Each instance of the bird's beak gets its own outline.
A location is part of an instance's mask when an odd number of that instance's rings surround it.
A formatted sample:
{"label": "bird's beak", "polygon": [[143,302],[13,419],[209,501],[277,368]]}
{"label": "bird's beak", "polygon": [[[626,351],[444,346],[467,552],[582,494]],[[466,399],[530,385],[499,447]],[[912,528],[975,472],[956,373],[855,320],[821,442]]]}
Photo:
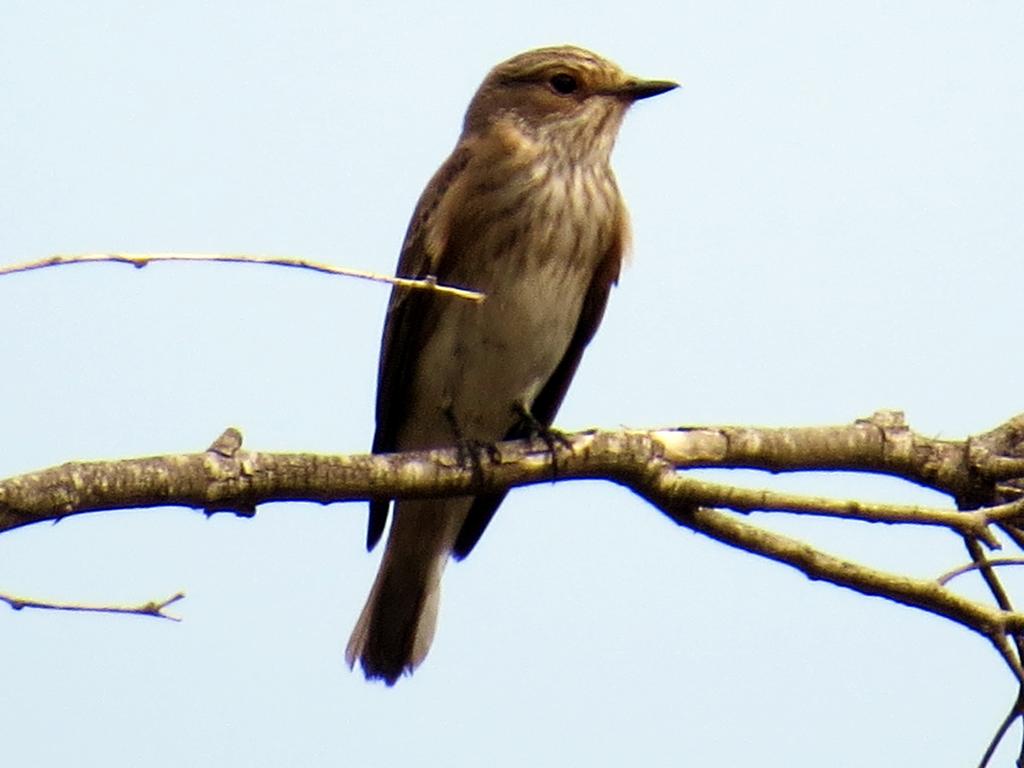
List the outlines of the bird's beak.
{"label": "bird's beak", "polygon": [[615,94],[630,101],[634,101],[647,98],[661,94],[679,87],[677,82],[663,80],[631,80],[614,89]]}

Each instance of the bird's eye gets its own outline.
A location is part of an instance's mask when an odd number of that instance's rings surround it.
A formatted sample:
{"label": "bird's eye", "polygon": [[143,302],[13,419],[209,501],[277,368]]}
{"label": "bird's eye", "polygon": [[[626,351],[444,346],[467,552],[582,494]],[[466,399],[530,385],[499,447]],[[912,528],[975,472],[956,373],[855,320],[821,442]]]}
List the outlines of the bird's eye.
{"label": "bird's eye", "polygon": [[559,73],[552,76],[549,81],[551,86],[556,92],[564,95],[575,92],[578,88],[578,82],[574,76],[564,73]]}

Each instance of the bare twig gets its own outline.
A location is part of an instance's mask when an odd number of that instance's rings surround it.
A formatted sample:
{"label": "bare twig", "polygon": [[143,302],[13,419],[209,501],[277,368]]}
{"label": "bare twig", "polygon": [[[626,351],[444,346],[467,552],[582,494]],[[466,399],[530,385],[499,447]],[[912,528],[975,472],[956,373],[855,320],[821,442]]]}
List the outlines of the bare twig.
{"label": "bare twig", "polygon": [[[884,598],[942,616],[973,630],[997,643],[1008,634],[1024,629],[1024,614],[1004,611],[960,596],[931,580],[917,579],[876,569],[836,557],[790,537],[758,528],[720,511],[706,508],[687,509],[670,500],[661,499],[657,490],[645,489],[639,491],[679,524],[737,548],[789,565],[815,580],[823,580],[865,594]],[[1024,672],[1010,663],[1012,669],[1024,681]]]}
{"label": "bare twig", "polygon": [[983,562],[973,562],[950,570],[938,577],[937,582],[941,585],[946,585],[955,578],[975,570],[989,566],[1020,565],[1024,565],[1024,557],[1004,557],[1000,558],[992,558],[988,559]]}
{"label": "bare twig", "polygon": [[750,489],[709,482],[676,475],[665,492],[680,500],[687,500],[696,505],[723,507],[739,512],[779,512],[890,524],[907,524],[943,527],[979,538],[995,550],[1000,544],[988,529],[989,523],[1011,516],[1020,516],[1021,508],[1019,502],[981,510],[962,511],[921,506],[862,502],[851,499],[836,499],[763,489]]}
{"label": "bare twig", "polygon": [[323,273],[379,282],[412,289],[428,290],[480,303],[486,296],[479,292],[453,286],[438,284],[435,278],[416,279],[393,277],[363,270],[337,267],[304,259],[246,254],[188,253],[112,253],[60,254],[35,261],[0,267],[0,276],[69,264],[104,262],[125,263],[140,268],[157,261],[247,263],[305,269]]}
{"label": "bare twig", "polygon": [[164,609],[185,597],[184,593],[180,592],[162,601],[152,601],[136,606],[95,605],[49,602],[0,594],[0,602],[5,602],[16,611],[25,608],[31,608],[60,611],[131,614],[156,617],[172,621],[179,622],[180,618],[164,613]]}
{"label": "bare twig", "polygon": [[1020,695],[994,734],[978,764],[978,768],[987,768],[996,750],[1013,722],[1021,716],[1021,704]]}

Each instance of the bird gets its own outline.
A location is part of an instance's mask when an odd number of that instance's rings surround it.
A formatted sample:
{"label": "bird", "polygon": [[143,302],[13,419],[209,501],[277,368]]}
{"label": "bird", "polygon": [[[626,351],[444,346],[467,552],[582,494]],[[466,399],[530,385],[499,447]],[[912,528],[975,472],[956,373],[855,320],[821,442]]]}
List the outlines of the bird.
{"label": "bird", "polygon": [[[470,101],[456,146],[422,192],[406,232],[396,272],[398,277],[431,279],[481,292],[486,298],[478,303],[436,292],[394,287],[387,309],[380,352],[373,453],[485,445],[547,432],[601,319],[630,243],[630,221],[609,160],[623,117],[632,103],[679,87],[674,81],[633,78],[609,60],[580,47],[565,45],[530,50],[511,57],[491,69]],[[392,685],[404,674],[410,674],[426,657],[435,633],[442,573],[449,559],[464,559],[475,546],[507,492],[451,498],[406,499],[396,502],[381,565],[345,651],[349,668],[360,662],[366,678]],[[391,501],[371,499],[366,545],[371,551],[384,534]]]}

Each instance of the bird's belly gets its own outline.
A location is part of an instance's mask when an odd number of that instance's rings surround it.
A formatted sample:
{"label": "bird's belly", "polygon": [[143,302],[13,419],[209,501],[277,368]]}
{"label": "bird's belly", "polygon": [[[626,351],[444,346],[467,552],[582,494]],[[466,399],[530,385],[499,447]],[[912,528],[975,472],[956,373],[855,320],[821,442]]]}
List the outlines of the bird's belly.
{"label": "bird's belly", "polygon": [[479,304],[443,297],[450,304],[437,314],[437,323],[418,359],[409,418],[399,436],[400,447],[427,447],[451,444],[457,437],[491,442],[502,438],[518,419],[517,405],[530,406],[563,357],[577,325],[592,273],[588,265],[566,265],[566,260],[527,263],[507,261],[493,267],[485,288],[487,299]]}

